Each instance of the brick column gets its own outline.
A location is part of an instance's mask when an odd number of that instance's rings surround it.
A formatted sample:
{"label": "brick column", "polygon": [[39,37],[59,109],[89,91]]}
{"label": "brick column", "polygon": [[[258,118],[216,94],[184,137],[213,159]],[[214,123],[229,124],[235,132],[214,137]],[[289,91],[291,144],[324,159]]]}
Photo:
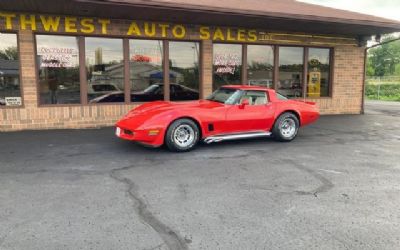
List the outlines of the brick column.
{"label": "brick column", "polygon": [[20,69],[21,79],[22,95],[25,108],[27,109],[37,107],[38,99],[38,92],[36,80],[35,69],[35,49],[34,36],[31,30],[25,30],[23,31],[19,31],[19,45],[20,57],[21,71]]}
{"label": "brick column", "polygon": [[213,62],[212,45],[213,45],[211,40],[203,40],[201,43],[201,78],[200,76],[201,84],[201,89],[200,94],[201,92],[201,98],[205,98],[206,97],[212,93],[213,72],[212,67]]}

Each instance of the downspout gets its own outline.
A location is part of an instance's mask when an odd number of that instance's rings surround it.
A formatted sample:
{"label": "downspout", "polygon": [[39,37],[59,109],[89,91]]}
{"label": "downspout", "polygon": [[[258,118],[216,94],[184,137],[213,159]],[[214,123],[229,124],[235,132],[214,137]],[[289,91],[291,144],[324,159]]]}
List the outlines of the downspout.
{"label": "downspout", "polygon": [[364,114],[365,105],[365,101],[366,83],[366,74],[367,60],[368,48],[367,46],[364,50],[364,62],[363,79],[362,97],[361,110],[361,114]]}
{"label": "downspout", "polygon": [[361,110],[361,114],[364,114],[365,102],[366,76],[367,59],[368,51],[369,49],[373,48],[386,44],[399,40],[400,40],[400,37],[398,38],[387,41],[375,44],[369,47],[366,47],[364,50],[364,69],[363,82],[362,99]]}

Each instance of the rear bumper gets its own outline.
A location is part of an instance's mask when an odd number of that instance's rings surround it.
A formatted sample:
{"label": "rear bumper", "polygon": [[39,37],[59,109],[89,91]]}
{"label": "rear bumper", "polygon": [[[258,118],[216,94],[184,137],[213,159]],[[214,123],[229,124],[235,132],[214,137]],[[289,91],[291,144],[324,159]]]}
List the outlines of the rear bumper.
{"label": "rear bumper", "polygon": [[144,145],[151,147],[158,147],[162,145],[163,143],[164,133],[163,129],[158,129],[160,128],[155,129],[137,130],[128,129],[117,125],[115,129],[115,135],[120,138],[126,140],[137,142]]}
{"label": "rear bumper", "polygon": [[319,112],[308,112],[304,114],[303,115],[302,119],[303,118],[301,122],[301,126],[303,126],[313,123],[318,120],[320,116]]}

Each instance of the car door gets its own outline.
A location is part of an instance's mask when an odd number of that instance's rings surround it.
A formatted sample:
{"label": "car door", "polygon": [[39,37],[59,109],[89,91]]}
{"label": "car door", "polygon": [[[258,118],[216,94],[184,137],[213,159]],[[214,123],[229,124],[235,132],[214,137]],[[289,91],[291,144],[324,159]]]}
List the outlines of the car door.
{"label": "car door", "polygon": [[[240,132],[263,131],[269,131],[273,125],[274,117],[274,106],[269,100],[268,95],[266,91],[262,91],[248,90],[250,91],[245,91],[236,105],[232,105],[227,111],[226,120],[229,131],[233,133]],[[243,100],[248,100],[248,105],[243,105]]]}
{"label": "car door", "polygon": [[164,90],[163,85],[159,85],[161,84],[157,85],[157,88],[154,88],[152,92],[147,95],[147,100],[145,101],[151,101],[164,100]]}
{"label": "car door", "polygon": [[181,86],[177,85],[172,85],[171,83],[170,88],[170,99],[173,101],[180,101],[187,100],[187,99],[184,92],[183,91]]}

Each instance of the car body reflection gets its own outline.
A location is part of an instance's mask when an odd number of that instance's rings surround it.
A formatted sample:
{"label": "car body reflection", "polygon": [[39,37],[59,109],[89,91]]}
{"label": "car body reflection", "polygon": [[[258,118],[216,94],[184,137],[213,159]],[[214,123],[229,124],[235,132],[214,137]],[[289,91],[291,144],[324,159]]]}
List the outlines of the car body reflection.
{"label": "car body reflection", "polygon": [[[164,100],[164,85],[165,84],[161,83],[151,85],[143,91],[135,92],[131,92],[131,102],[144,102],[160,100]],[[195,100],[199,99],[199,92],[195,90],[179,84],[171,83],[170,86],[170,97],[171,101]],[[115,91],[110,93],[100,96],[90,101],[90,103],[96,103],[119,102],[124,102],[124,91]]]}

